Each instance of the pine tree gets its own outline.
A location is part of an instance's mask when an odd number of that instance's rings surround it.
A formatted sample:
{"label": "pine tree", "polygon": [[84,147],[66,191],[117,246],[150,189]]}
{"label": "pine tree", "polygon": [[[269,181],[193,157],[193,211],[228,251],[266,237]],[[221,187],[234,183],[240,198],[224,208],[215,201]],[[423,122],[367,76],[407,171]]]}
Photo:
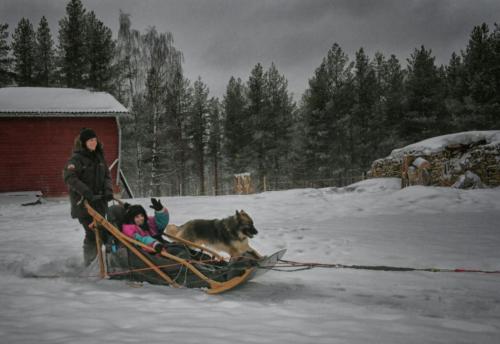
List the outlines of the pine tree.
{"label": "pine tree", "polygon": [[35,33],[31,23],[27,18],[22,18],[16,28],[13,36],[12,47],[15,58],[15,64],[14,68],[16,75],[16,81],[19,86],[30,86],[34,85],[34,75],[35,53]]}
{"label": "pine tree", "polygon": [[329,164],[330,156],[330,137],[332,126],[332,120],[326,110],[327,104],[331,98],[330,89],[330,81],[327,73],[326,60],[324,59],[320,66],[316,70],[313,77],[309,81],[309,86],[304,95],[302,113],[304,121],[304,151],[302,155],[305,163],[301,164],[303,177],[307,174],[314,178],[322,177],[325,166]]}
{"label": "pine tree", "polygon": [[374,145],[376,150],[375,157],[376,158],[388,155],[393,148],[403,146],[403,141],[400,135],[401,130],[400,126],[403,118],[404,88],[404,82],[405,74],[401,67],[400,63],[394,54],[386,61],[382,54],[378,53],[375,57],[375,68],[377,77],[378,91],[378,98],[376,108],[376,120],[379,121],[379,132],[376,139],[372,144]]}
{"label": "pine tree", "polygon": [[152,63],[146,83],[146,92],[145,97],[147,109],[146,110],[149,115],[149,120],[150,126],[148,132],[149,136],[146,136],[150,139],[145,143],[149,146],[150,175],[149,196],[161,195],[161,177],[160,173],[162,158],[160,140],[161,133],[160,118],[163,112],[162,103],[162,95],[164,91],[164,85],[157,65],[153,64]]}
{"label": "pine tree", "polygon": [[87,86],[96,90],[105,91],[111,91],[112,85],[112,79],[114,75],[114,67],[112,63],[114,55],[115,43],[112,38],[112,33],[110,29],[103,24],[100,20],[96,18],[95,13],[92,11],[85,15],[86,58],[88,66],[88,74],[86,82]]}
{"label": "pine tree", "polygon": [[464,72],[464,65],[460,56],[453,52],[447,67],[446,68],[446,75],[447,95],[455,99],[463,101],[466,95],[467,91],[466,83]]}
{"label": "pine tree", "polygon": [[377,98],[379,91],[375,72],[368,57],[364,52],[363,48],[360,48],[356,54],[355,70],[353,82],[353,88],[355,99],[351,116],[350,126],[350,144],[351,168],[365,170],[371,163],[370,159],[374,158],[374,143],[378,138],[380,119],[373,118],[375,113]]}
{"label": "pine tree", "polygon": [[66,7],[66,17],[60,20],[59,25],[59,39],[60,67],[62,82],[68,87],[85,88],[85,79],[88,74],[88,65],[86,56],[85,31],[86,33],[85,14],[86,10],[83,7],[81,0],[70,0]]}
{"label": "pine tree", "polygon": [[231,77],[227,86],[223,102],[223,106],[225,115],[224,128],[224,150],[228,160],[229,170],[231,174],[244,172],[247,167],[247,159],[245,159],[245,148],[249,147],[252,139],[251,133],[250,124],[246,115],[247,111],[247,101],[245,97],[246,90],[240,78],[236,79]]}
{"label": "pine tree", "polygon": [[9,35],[8,31],[8,24],[0,24],[0,87],[6,86],[10,85],[12,78],[11,66],[12,62],[12,58],[9,56],[10,48],[7,42],[7,39]]}
{"label": "pine tree", "polygon": [[47,87],[52,84],[52,80],[54,72],[54,57],[53,42],[47,20],[44,15],[40,21],[37,31],[36,36],[35,54],[34,69],[33,67],[35,84]]}
{"label": "pine tree", "polygon": [[208,88],[199,77],[194,83],[193,92],[193,99],[189,134],[192,141],[193,151],[193,155],[199,180],[200,194],[205,196],[205,158],[207,142],[207,131],[209,111],[208,96],[209,91]]}
{"label": "pine tree", "polygon": [[289,175],[289,163],[290,147],[293,121],[292,114],[294,110],[294,105],[291,97],[288,92],[288,83],[285,77],[280,74],[274,63],[272,63],[269,69],[265,74],[265,90],[264,107],[265,121],[262,127],[264,140],[263,145],[266,152],[265,160],[266,164],[265,169],[265,174],[271,178],[273,178],[275,183],[278,183],[280,177]]}
{"label": "pine tree", "polygon": [[213,182],[212,186],[215,192],[215,196],[221,194],[220,181],[220,170],[222,155],[222,130],[223,120],[222,116],[221,105],[218,98],[210,98],[208,106],[208,113],[209,113],[207,126],[208,128],[208,134],[207,153],[212,165]]}
{"label": "pine tree", "polygon": [[484,23],[480,26],[477,26],[473,28],[464,56],[464,65],[468,80],[468,90],[473,100],[480,104],[486,103],[495,96],[495,86],[494,77],[491,72],[491,68],[494,63],[494,58],[492,42],[490,38],[488,25]]}
{"label": "pine tree", "polygon": [[463,54],[464,70],[466,78],[466,84],[470,97],[467,106],[467,112],[464,119],[471,129],[492,129],[495,125],[499,123],[500,111],[500,99],[498,86],[500,85],[498,68],[500,68],[498,48],[498,43],[500,39],[498,35],[498,26],[494,33],[489,34],[489,27],[484,23],[473,28],[466,50]]}
{"label": "pine tree", "polygon": [[495,28],[490,36],[493,52],[493,56],[491,66],[491,72],[494,78],[495,82],[495,90],[496,90],[494,99],[492,100],[491,109],[489,120],[489,128],[500,128],[500,25],[495,22]]}
{"label": "pine tree", "polygon": [[352,141],[350,128],[352,105],[354,98],[352,87],[352,74],[353,64],[336,42],[329,51],[315,72],[313,78],[309,80],[309,87],[304,95],[302,112],[305,122],[304,165],[305,169],[303,172],[309,177],[322,178],[331,177],[345,170],[350,167],[351,158],[347,153],[346,146]]}
{"label": "pine tree", "polygon": [[426,50],[424,46],[415,50],[408,62],[408,79],[406,83],[407,107],[402,128],[402,133],[408,142],[414,142],[444,133],[443,128],[445,118],[441,117],[445,115],[445,109],[443,99],[443,80],[440,79],[440,75],[438,69],[435,65],[431,50]]}
{"label": "pine tree", "polygon": [[188,166],[190,155],[189,143],[187,130],[192,108],[192,88],[188,79],[184,77],[181,65],[179,63],[172,82],[167,89],[165,103],[166,101],[167,114],[166,137],[169,148],[169,154],[171,157],[171,165],[175,188],[172,192],[176,195],[185,195],[187,190],[188,170]]}
{"label": "pine tree", "polygon": [[266,163],[266,146],[267,142],[266,131],[267,119],[264,110],[264,74],[262,65],[259,62],[252,70],[247,84],[248,96],[248,122],[249,126],[245,129],[252,131],[252,139],[248,146],[245,147],[245,156],[251,162],[252,167],[256,170],[260,188],[262,187],[263,179],[265,175]]}
{"label": "pine tree", "polygon": [[466,77],[463,63],[460,56],[453,52],[448,65],[445,70],[446,87],[445,98],[445,103],[447,111],[450,113],[452,124],[454,131],[458,131],[467,130],[470,124],[468,124],[466,118],[467,118],[465,106],[465,99],[467,95]]}
{"label": "pine tree", "polygon": [[168,190],[169,194],[184,195],[189,189],[190,185],[188,181],[192,170],[190,163],[190,144],[187,132],[191,115],[193,98],[192,91],[189,80],[184,77],[182,67],[183,57],[182,53],[173,46],[173,36],[170,34],[164,35],[165,39],[162,50],[166,50],[166,58],[163,62],[163,72],[166,88],[163,97],[163,103],[165,107],[165,116],[162,117],[162,146],[166,148],[163,153],[163,159],[165,162],[162,168],[165,172],[165,176],[168,177]]}
{"label": "pine tree", "polygon": [[147,105],[146,98],[143,93],[139,93],[134,96],[130,110],[130,117],[122,118],[123,152],[123,165],[129,176],[131,172],[136,172],[132,175],[136,178],[128,180],[135,185],[135,191],[137,196],[145,196],[148,185],[146,178],[146,168],[148,160],[144,157],[148,155],[144,152],[148,146],[148,140],[150,136],[150,132],[149,109]]}

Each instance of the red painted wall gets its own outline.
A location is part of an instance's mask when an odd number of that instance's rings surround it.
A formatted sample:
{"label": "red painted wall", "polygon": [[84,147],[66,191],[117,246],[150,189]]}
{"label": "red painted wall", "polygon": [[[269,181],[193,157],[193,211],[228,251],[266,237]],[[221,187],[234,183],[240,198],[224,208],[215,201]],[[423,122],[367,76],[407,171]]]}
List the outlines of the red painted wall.
{"label": "red painted wall", "polygon": [[[67,194],[67,187],[62,180],[62,171],[72,152],[75,138],[82,127],[91,127],[97,134],[99,139],[103,144],[106,159],[109,167],[116,158],[118,158],[119,138],[117,123],[114,117],[99,118],[95,117],[68,117],[64,118],[48,117],[43,118],[31,117],[20,117],[16,118],[0,118],[0,192],[23,191],[42,191],[44,196],[59,196]],[[112,170],[112,177],[115,185],[116,165]]]}

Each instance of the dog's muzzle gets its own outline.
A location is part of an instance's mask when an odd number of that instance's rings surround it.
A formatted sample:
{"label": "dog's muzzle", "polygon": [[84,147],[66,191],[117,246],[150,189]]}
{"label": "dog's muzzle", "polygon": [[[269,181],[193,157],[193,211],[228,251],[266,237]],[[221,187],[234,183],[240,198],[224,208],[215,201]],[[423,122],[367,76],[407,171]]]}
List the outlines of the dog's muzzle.
{"label": "dog's muzzle", "polygon": [[253,226],[244,226],[242,229],[243,233],[250,238],[253,238],[254,235],[258,234],[258,233],[257,229]]}

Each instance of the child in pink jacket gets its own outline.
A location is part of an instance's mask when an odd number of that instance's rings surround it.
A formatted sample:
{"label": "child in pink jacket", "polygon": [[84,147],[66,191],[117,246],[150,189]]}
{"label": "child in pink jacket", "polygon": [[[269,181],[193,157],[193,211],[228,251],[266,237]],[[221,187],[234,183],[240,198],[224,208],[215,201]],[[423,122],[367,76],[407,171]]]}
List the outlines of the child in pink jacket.
{"label": "child in pink jacket", "polygon": [[125,219],[124,223],[122,227],[122,232],[126,235],[147,245],[153,248],[159,254],[164,247],[161,237],[165,229],[169,222],[169,214],[168,209],[161,204],[161,201],[154,198],[151,198],[152,205],[149,207],[155,210],[155,215],[148,217],[144,208],[140,205],[132,205],[126,206]]}

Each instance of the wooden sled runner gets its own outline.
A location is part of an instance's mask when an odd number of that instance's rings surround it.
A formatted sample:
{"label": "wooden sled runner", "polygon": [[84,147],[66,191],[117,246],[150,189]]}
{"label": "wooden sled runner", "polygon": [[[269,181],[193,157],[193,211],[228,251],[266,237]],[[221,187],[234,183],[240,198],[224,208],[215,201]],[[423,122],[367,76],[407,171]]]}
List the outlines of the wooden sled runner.
{"label": "wooden sled runner", "polygon": [[101,235],[96,230],[96,239],[98,250],[98,256],[101,278],[106,277],[112,279],[126,279],[136,281],[167,285],[174,287],[202,288],[209,294],[218,294],[232,289],[263,273],[273,267],[286,251],[284,249],[268,257],[263,257],[259,259],[244,256],[239,259],[228,261],[213,251],[185,240],[181,243],[168,244],[167,253],[164,249],[159,255],[150,247],[123,234],[116,225],[106,219],[96,211],[85,201],[85,207],[98,226],[105,229],[107,238],[104,253],[102,248]]}

